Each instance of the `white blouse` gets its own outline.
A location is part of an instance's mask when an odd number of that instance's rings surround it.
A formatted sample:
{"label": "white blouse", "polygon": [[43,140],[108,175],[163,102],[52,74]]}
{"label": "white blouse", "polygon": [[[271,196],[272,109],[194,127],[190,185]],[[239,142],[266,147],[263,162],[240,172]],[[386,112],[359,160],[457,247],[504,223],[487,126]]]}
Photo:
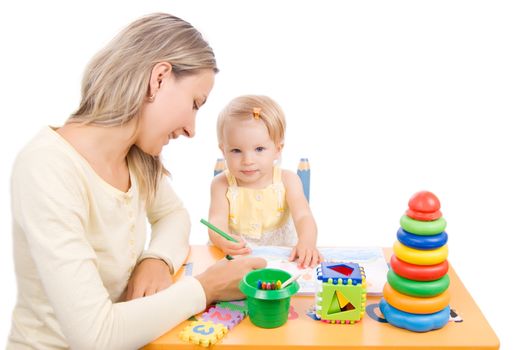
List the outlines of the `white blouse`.
{"label": "white blouse", "polygon": [[[155,295],[126,302],[119,302],[135,265],[144,258],[155,257],[166,261],[172,272],[181,266],[189,251],[188,239],[190,224],[186,209],[173,191],[167,177],[163,178],[153,204],[147,209],[139,199],[136,178],[131,174],[131,188],[125,193],[116,189],[99,177],[84,158],[64,139],[50,127],[46,127],[20,152],[13,167],[11,186],[15,270],[18,288],[17,303],[13,312],[11,333],[7,345],[7,349],[63,349],[136,349],[150,342],[192,315],[202,311],[207,303],[201,284],[195,278],[187,277]],[[151,225],[151,238],[148,249],[144,250],[147,231],[146,218]]]}

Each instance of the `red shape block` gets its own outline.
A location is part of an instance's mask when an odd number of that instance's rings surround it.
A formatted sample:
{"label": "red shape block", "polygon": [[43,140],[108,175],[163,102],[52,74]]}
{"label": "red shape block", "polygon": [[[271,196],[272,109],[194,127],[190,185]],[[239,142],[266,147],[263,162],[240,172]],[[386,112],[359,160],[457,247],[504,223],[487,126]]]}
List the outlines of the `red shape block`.
{"label": "red shape block", "polygon": [[344,265],[336,265],[332,266],[327,266],[328,268],[348,277],[349,276],[353,273],[354,269]]}

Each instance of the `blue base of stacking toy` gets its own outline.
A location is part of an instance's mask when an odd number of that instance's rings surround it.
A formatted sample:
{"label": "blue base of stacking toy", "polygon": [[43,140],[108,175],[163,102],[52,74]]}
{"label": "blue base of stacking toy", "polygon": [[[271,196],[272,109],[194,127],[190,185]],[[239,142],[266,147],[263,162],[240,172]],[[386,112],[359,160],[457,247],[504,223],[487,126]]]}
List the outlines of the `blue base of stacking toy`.
{"label": "blue base of stacking toy", "polygon": [[405,312],[395,308],[387,303],[382,297],[379,307],[385,318],[388,322],[394,326],[416,332],[426,332],[432,330],[441,328],[445,326],[449,320],[450,310],[449,306],[438,312],[430,314],[414,314]]}

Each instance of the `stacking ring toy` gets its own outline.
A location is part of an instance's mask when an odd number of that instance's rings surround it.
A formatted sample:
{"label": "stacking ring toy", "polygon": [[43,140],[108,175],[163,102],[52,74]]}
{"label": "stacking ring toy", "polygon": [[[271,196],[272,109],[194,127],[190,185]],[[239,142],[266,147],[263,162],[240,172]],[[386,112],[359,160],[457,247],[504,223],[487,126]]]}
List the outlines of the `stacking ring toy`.
{"label": "stacking ring toy", "polygon": [[449,306],[438,312],[429,314],[411,314],[397,309],[387,303],[386,300],[382,298],[379,305],[381,311],[387,321],[394,326],[416,332],[426,332],[434,329],[438,329],[443,327],[449,322],[450,310]]}
{"label": "stacking ring toy", "polygon": [[398,275],[391,269],[388,271],[387,278],[388,282],[393,289],[403,294],[411,296],[427,298],[428,297],[432,297],[441,294],[449,287],[450,281],[448,274],[437,280],[431,281],[416,281],[404,278]]}
{"label": "stacking ring toy", "polygon": [[406,246],[418,249],[433,249],[438,248],[442,246],[447,243],[448,237],[446,232],[442,232],[436,235],[425,235],[427,236],[417,235],[413,234],[406,231],[402,228],[399,228],[397,232],[397,237],[400,242]]}
{"label": "stacking ring toy", "polygon": [[407,247],[398,241],[395,241],[393,248],[394,253],[397,257],[399,259],[411,264],[420,265],[431,265],[438,264],[442,262],[447,259],[448,253],[448,248],[447,244],[439,248],[431,250],[419,250]]}
{"label": "stacking ring toy", "polygon": [[390,260],[391,269],[398,275],[405,278],[417,281],[431,281],[436,280],[442,277],[447,274],[449,266],[448,261],[446,260],[439,264],[433,265],[418,265],[410,264],[399,259],[393,254]]}
{"label": "stacking ring toy", "polygon": [[396,291],[387,283],[385,283],[383,291],[383,297],[390,305],[402,311],[417,314],[428,314],[437,312],[447,307],[450,300],[450,296],[448,290],[443,293],[433,297],[421,298],[405,295]]}
{"label": "stacking ring toy", "polygon": [[405,231],[418,235],[435,235],[443,232],[447,224],[443,216],[436,220],[430,221],[420,221],[412,219],[408,215],[403,215],[400,220],[400,224]]}

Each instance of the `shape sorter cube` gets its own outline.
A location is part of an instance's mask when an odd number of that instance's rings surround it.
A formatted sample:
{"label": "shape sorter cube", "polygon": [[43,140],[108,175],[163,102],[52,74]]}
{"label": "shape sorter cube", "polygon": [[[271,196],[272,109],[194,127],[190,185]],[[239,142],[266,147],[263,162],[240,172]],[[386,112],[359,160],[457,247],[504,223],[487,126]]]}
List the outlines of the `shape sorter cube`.
{"label": "shape sorter cube", "polygon": [[364,271],[357,263],[335,262],[322,262],[317,269],[317,290],[315,294],[316,316],[324,322],[333,323],[348,323],[352,324],[361,320],[364,314],[366,303],[366,283]]}

